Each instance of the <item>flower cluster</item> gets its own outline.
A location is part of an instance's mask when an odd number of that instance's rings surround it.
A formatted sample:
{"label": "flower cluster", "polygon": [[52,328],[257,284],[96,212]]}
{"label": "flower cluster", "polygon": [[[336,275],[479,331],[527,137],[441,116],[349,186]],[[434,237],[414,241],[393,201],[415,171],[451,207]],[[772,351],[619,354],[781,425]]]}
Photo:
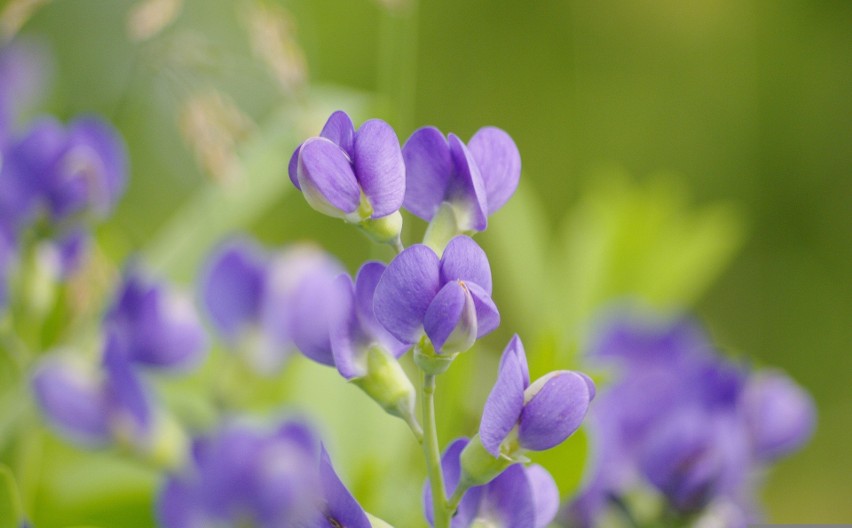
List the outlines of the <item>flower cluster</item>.
{"label": "flower cluster", "polygon": [[185,371],[200,362],[207,349],[207,339],[193,306],[187,297],[163,284],[155,283],[131,266],[127,271],[112,306],[105,315],[102,327],[104,342],[99,369],[72,356],[59,354],[45,358],[32,377],[35,396],[46,417],[59,431],[72,439],[87,445],[100,446],[116,443],[135,452],[155,458],[174,455],[157,451],[175,447],[159,445],[163,435],[169,434],[166,418],[159,413],[143,377],[143,371],[172,373]]}
{"label": "flower cluster", "polygon": [[[89,219],[103,219],[109,214],[124,190],[127,176],[127,157],[123,141],[113,127],[95,116],[80,117],[65,125],[50,117],[41,117],[20,127],[21,113],[30,95],[36,93],[41,76],[36,50],[20,44],[0,48],[0,311],[8,301],[8,283],[25,282],[20,276],[26,271],[41,270],[44,276],[38,280],[53,280],[69,275],[79,265],[87,246],[88,234],[86,224]],[[38,264],[30,261],[34,253],[39,253],[42,261]]]}
{"label": "flower cluster", "polygon": [[603,325],[589,351],[590,358],[617,368],[617,380],[601,393],[589,419],[594,442],[594,461],[584,489],[568,510],[573,522],[583,526],[595,526],[605,510],[629,511],[628,498],[636,489],[655,490],[664,500],[665,515],[686,520],[707,516],[726,526],[744,526],[758,514],[754,496],[755,478],[768,463],[800,447],[810,435],[814,424],[814,408],[809,396],[784,374],[774,371],[752,371],[717,354],[696,323],[685,319],[651,322],[622,314]]}

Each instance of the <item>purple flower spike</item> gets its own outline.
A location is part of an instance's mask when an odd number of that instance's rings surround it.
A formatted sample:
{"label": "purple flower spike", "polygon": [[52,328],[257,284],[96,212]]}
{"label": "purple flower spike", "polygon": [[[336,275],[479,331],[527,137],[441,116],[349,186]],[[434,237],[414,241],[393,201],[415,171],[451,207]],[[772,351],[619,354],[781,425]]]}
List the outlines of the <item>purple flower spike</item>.
{"label": "purple flower spike", "polygon": [[196,312],[189,298],[160,284],[151,281],[138,270],[132,268],[127,271],[115,301],[105,318],[105,323],[110,332],[120,341],[122,351],[126,354],[129,361],[149,367],[170,370],[185,370],[198,364],[207,350],[207,339]]}
{"label": "purple flower spike", "polygon": [[431,221],[443,203],[449,203],[454,209],[460,229],[464,231],[483,231],[487,226],[487,217],[503,206],[516,189],[520,175],[520,156],[514,143],[507,133],[497,128],[487,127],[479,130],[471,139],[467,146],[453,133],[446,137],[434,127],[424,127],[414,132],[403,147],[402,152],[406,168],[405,208],[417,216],[427,221]]}
{"label": "purple flower spike", "polygon": [[815,424],[815,407],[809,395],[791,379],[781,372],[759,373],[749,380],[743,395],[742,405],[753,446],[754,453],[760,460],[767,461],[772,460],[796,450],[804,444],[812,434]]}
{"label": "purple flower spike", "polygon": [[468,349],[476,339],[494,330],[500,323],[499,313],[491,298],[492,285],[490,268],[485,252],[468,236],[458,236],[450,241],[441,259],[426,245],[414,245],[405,250],[392,261],[378,283],[374,299],[374,310],[376,318],[390,333],[403,343],[410,344],[417,342],[424,333],[429,337],[437,353],[457,353]]}
{"label": "purple flower spike", "polygon": [[382,218],[397,212],[402,206],[405,190],[405,168],[399,142],[393,129],[386,123],[377,119],[366,121],[356,132],[349,116],[340,110],[332,114],[318,137],[308,139],[298,147],[291,158],[288,171],[292,183],[302,191],[309,204],[319,212],[355,223],[371,219]]}
{"label": "purple flower spike", "polygon": [[363,264],[354,281],[346,274],[339,276],[336,283],[340,293],[340,303],[339,310],[331,327],[331,342],[335,365],[342,376],[349,379],[367,375],[367,353],[370,347],[377,346],[390,353],[393,357],[398,358],[409,348],[399,341],[380,325],[374,314],[373,301],[375,290],[382,275],[386,268],[383,263],[373,261]]}
{"label": "purple flower spike", "polygon": [[[519,463],[509,467],[486,485],[471,488],[465,494],[451,523],[452,528],[468,528],[481,525],[511,528],[544,528],[554,519],[559,507],[559,492],[553,479],[543,467],[536,465],[525,467]],[[461,477],[460,455],[469,442],[465,437],[454,441],[448,446],[442,457],[442,466],[444,473],[446,490],[449,496],[454,491]],[[424,507],[427,520],[431,526],[433,522],[431,492],[428,482],[424,488]]]}
{"label": "purple flower spike", "polygon": [[497,381],[486,402],[480,425],[480,436],[483,446],[495,457],[499,457],[504,442],[517,427],[517,441],[520,448],[538,451],[550,449],[563,441],[576,431],[585,416],[595,392],[594,384],[586,375],[571,371],[558,371],[552,372],[530,384],[528,368],[522,343],[516,334],[503,352]]}
{"label": "purple flower spike", "polygon": [[35,372],[32,381],[36,401],[49,422],[53,425],[64,435],[76,442],[86,445],[106,445],[110,439],[110,427],[108,417],[108,400],[100,380],[96,373],[76,363],[58,358],[45,359]]}

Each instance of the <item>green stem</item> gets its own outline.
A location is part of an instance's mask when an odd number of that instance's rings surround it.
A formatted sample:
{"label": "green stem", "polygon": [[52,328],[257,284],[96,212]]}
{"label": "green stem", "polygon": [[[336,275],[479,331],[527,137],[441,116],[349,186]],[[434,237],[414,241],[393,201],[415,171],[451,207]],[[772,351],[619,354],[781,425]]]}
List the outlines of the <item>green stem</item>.
{"label": "green stem", "polygon": [[446,505],[448,513],[452,518],[458,508],[461,501],[469,488],[464,482],[460,481],[454,492],[448,501]]}
{"label": "green stem", "polygon": [[424,373],[421,398],[424,432],[423,446],[432,496],[432,501],[434,528],[450,528],[450,516],[446,508],[446,498],[444,481],[440,458],[440,451],[436,426],[434,401],[435,381],[434,375]]}

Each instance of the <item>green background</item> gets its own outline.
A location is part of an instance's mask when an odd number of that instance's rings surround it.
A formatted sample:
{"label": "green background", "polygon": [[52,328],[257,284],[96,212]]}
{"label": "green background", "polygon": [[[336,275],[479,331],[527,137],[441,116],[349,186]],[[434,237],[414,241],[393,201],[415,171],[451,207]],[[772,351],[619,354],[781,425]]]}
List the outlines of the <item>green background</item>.
{"label": "green background", "polygon": [[[852,32],[852,3],[841,1],[608,2],[444,0],[399,1],[391,9],[371,0],[299,0],[268,2],[289,12],[293,37],[305,53],[309,82],[291,94],[279,88],[261,61],[253,56],[242,16],[250,1],[188,0],[174,22],[148,41],[129,39],[126,18],[136,2],[112,0],[54,0],[33,15],[20,32],[43,40],[54,55],[52,85],[43,108],[64,118],[95,111],[114,121],[129,143],[133,179],[113,221],[99,228],[99,243],[114,262],[139,249],[161,270],[191,286],[194,270],[216,236],[247,227],[270,245],[315,238],[353,269],[365,257],[389,257],[343,225],[311,211],[286,180],[286,160],[299,139],[316,132],[330,109],[347,108],[359,121],[375,115],[391,122],[402,141],[417,127],[430,124],[468,139],[481,125],[498,125],[512,134],[523,156],[523,182],[518,197],[495,217],[481,240],[491,256],[497,301],[505,318],[500,332],[486,340],[481,357],[464,356],[445,394],[469,394],[464,404],[439,399],[449,421],[442,439],[468,432],[487,392],[499,348],[517,329],[541,356],[532,366],[572,365],[594,310],[624,296],[648,297],[654,307],[693,309],[725,353],[784,369],[814,395],[820,413],[817,433],[805,449],[774,467],[762,496],[772,522],[851,522],[852,410]],[[322,416],[325,429],[350,436],[331,440],[345,479],[373,512],[406,527],[421,484],[383,480],[381,472],[423,471],[410,448],[386,447],[399,457],[383,461],[377,440],[409,442],[404,431],[364,403],[365,420],[347,418],[331,397],[359,399],[354,387],[341,387],[331,372],[297,361],[283,376],[277,397],[303,401]],[[211,88],[226,94],[255,123],[239,150],[248,184],[218,183],[193,158],[190,142],[181,136],[176,117],[188,94]],[[58,470],[57,482],[40,486],[35,504],[46,526],[83,522],[110,524],[109,513],[92,514],[99,499],[71,496],[74,472]],[[146,521],[151,476],[129,464],[98,477],[135,482],[105,498]],[[84,456],[49,435],[45,465]],[[573,468],[560,481],[575,483],[580,468]],[[103,456],[82,459],[92,468]],[[312,385],[334,387],[327,396]]]}

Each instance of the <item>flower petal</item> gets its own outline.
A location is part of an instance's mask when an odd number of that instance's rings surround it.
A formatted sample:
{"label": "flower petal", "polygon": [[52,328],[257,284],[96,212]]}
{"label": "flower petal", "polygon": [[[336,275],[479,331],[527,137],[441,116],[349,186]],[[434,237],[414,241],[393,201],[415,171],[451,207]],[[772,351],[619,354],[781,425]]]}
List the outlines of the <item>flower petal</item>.
{"label": "flower petal", "polygon": [[99,381],[93,373],[72,362],[53,358],[43,361],[34,374],[32,382],[36,400],[49,422],[73,440],[90,445],[104,445],[109,439],[108,410],[106,398]]}
{"label": "flower petal", "polygon": [[338,146],[329,140],[317,137],[307,140],[302,146],[299,154],[297,175],[301,190],[309,204],[318,211],[329,216],[342,217],[357,210],[360,204],[361,190],[358,184],[348,155]]}
{"label": "flower petal", "polygon": [[491,521],[492,525],[508,528],[531,528],[531,520],[536,519],[536,514],[532,491],[522,464],[515,464],[506,469],[486,486],[482,503],[480,507],[480,515],[484,520]]}
{"label": "flower petal", "polygon": [[339,526],[344,526],[348,528],[371,528],[371,524],[362,508],[340,480],[333,468],[325,448],[323,446],[320,464],[320,477],[324,492],[328,517],[337,522]]}
{"label": "flower petal", "polygon": [[515,426],[521,416],[524,406],[524,392],[528,378],[527,367],[522,345],[520,340],[516,334],[510,341],[503,353],[497,380],[486,401],[481,420],[479,433],[484,447],[495,457],[499,456],[501,443]]}
{"label": "flower petal", "polygon": [[153,421],[152,409],[141,380],[133,369],[115,334],[111,333],[107,338],[102,362],[106,373],[106,387],[113,426],[124,427],[128,425],[134,429],[128,432],[131,436],[143,440],[149,431]]}
{"label": "flower petal", "polygon": [[343,111],[336,111],[331,114],[319,135],[331,141],[340,147],[351,159],[354,155],[355,129],[352,121],[348,114]]}
{"label": "flower petal", "polygon": [[426,221],[430,221],[445,198],[448,185],[454,169],[447,140],[439,130],[433,127],[426,127],[416,130],[406,142],[402,149],[406,173],[404,207],[414,215]]}
{"label": "flower petal", "polygon": [[288,165],[288,175],[291,181],[295,187],[301,191],[301,186],[298,179],[298,169],[299,155],[302,147],[304,143],[300,143],[294,151],[290,158]]}
{"label": "flower petal", "polygon": [[424,330],[431,341],[437,353],[442,353],[446,345],[448,353],[454,353],[468,350],[473,344],[476,338],[477,330],[476,313],[473,299],[465,286],[459,281],[453,281],[446,284],[438,293],[428,308],[424,318]]}
{"label": "flower petal", "polygon": [[477,131],[468,143],[468,147],[479,169],[487,196],[487,211],[489,216],[504,205],[516,190],[520,176],[521,168],[521,161],[519,152],[512,138],[504,131],[495,127],[485,127]]}
{"label": "flower petal", "polygon": [[265,257],[259,247],[248,239],[236,239],[222,245],[209,260],[201,282],[201,295],[202,302],[214,325],[224,338],[232,344],[248,326],[258,322],[265,281]]}
{"label": "flower petal", "polygon": [[369,337],[379,343],[395,357],[399,357],[407,351],[408,346],[398,340],[385,329],[376,319],[373,306],[373,302],[377,286],[386,268],[386,264],[376,261],[369,261],[362,265],[357,274],[355,281],[355,300],[358,319],[362,327]]}
{"label": "flower petal", "polygon": [[350,379],[366,375],[366,370],[359,345],[361,330],[355,308],[355,286],[348,274],[342,274],[335,281],[335,287],[338,292],[337,304],[334,308],[334,313],[331,320],[329,332],[334,364],[343,378]]}
{"label": "flower petal", "polygon": [[558,445],[576,431],[580,425],[588,409],[590,400],[589,388],[585,378],[574,372],[568,371],[559,371],[551,373],[532,384],[524,393],[528,401],[524,407],[519,422],[519,443],[524,448],[537,451],[546,450]]}
{"label": "flower petal", "polygon": [[534,528],[544,528],[552,522],[558,512],[560,503],[559,490],[553,478],[547,470],[539,465],[535,464],[525,468],[526,475],[531,489],[534,506],[535,516],[535,523]]}
{"label": "flower petal", "polygon": [[464,231],[474,230],[479,231],[485,230],[487,226],[487,194],[477,165],[470,152],[461,140],[453,134],[449,134],[448,141],[454,169],[453,177],[449,183],[446,194],[446,199],[455,206],[458,225]]}
{"label": "flower petal", "polygon": [[423,321],[430,304],[440,289],[439,260],[433,251],[424,245],[418,244],[408,248],[393,259],[382,276],[376,288],[373,305],[376,318],[392,335],[404,343],[411,344],[418,340],[423,330]]}
{"label": "flower petal", "polygon": [[477,284],[490,295],[492,291],[492,277],[489,263],[486,254],[472,238],[464,235],[453,237],[448,244],[443,253],[441,260],[441,281],[444,283],[455,280],[460,280]]}
{"label": "flower petal", "polygon": [[127,156],[126,147],[121,137],[113,127],[104,121],[94,116],[89,116],[75,119],[69,126],[69,151],[66,155],[84,151],[88,152],[86,158],[90,164],[88,169],[94,172],[88,176],[87,185],[89,202],[95,211],[102,215],[108,213],[124,190],[127,182]]}
{"label": "flower petal", "polygon": [[791,379],[781,372],[771,371],[755,375],[749,381],[742,396],[742,405],[753,444],[753,448],[757,457],[763,460],[771,460],[791,452],[801,446],[812,434],[815,423],[815,410],[813,402],[809,395]]}
{"label": "flower petal", "polygon": [[[458,438],[450,443],[442,455],[441,463],[444,476],[444,484],[446,496],[451,496],[458,484],[461,474],[460,455],[469,442],[468,438]],[[452,521],[452,528],[468,528],[473,520],[478,509],[482,490],[482,487],[475,487],[466,492]],[[428,478],[424,484],[423,495],[424,512],[428,523],[432,525],[434,521],[432,507],[432,498],[431,489]]]}
{"label": "flower petal", "polygon": [[473,298],[476,315],[478,332],[476,337],[480,338],[496,329],[500,323],[500,314],[490,295],[476,284],[472,283],[465,283],[467,288]]}
{"label": "flower petal", "polygon": [[405,194],[405,167],[398,139],[393,129],[384,121],[373,119],[364,123],[355,135],[353,160],[357,179],[373,209],[372,218],[378,218],[386,216],[397,211],[402,207]]}

